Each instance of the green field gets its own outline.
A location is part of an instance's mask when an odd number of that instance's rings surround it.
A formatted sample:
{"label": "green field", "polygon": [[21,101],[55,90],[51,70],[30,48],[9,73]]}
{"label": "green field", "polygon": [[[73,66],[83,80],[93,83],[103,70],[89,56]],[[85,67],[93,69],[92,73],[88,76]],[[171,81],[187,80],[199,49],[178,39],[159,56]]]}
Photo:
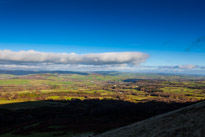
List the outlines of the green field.
{"label": "green field", "polygon": [[89,99],[106,99],[123,100],[133,102],[141,102],[155,100],[166,100],[179,102],[180,101],[185,101],[201,100],[205,99],[205,81],[203,77],[185,76],[164,75],[152,74],[142,74],[120,73],[109,73],[109,75],[93,74],[86,75],[72,74],[52,74],[47,73],[45,74],[14,75],[6,75],[4,74],[0,75],[0,104],[5,104],[28,101],[51,100],[67,100],[78,99],[82,100]]}

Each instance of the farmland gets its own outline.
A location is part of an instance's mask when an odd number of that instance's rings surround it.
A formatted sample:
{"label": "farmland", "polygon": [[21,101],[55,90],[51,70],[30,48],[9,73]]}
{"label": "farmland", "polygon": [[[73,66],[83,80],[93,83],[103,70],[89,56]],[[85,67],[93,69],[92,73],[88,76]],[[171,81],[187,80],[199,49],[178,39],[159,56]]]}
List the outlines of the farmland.
{"label": "farmland", "polygon": [[29,101],[50,100],[61,100],[82,99],[80,100],[89,99],[110,99],[127,101],[136,103],[137,102],[156,101],[162,100],[178,102],[197,101],[205,99],[204,88],[205,90],[205,81],[201,78],[195,78],[195,80],[185,80],[177,78],[171,78],[172,76],[158,76],[158,79],[156,74],[156,76],[130,76],[128,73],[127,76],[121,75],[114,76],[110,75],[90,74],[86,75],[68,74],[38,74],[22,75],[18,76],[13,75],[7,79],[3,79],[5,75],[0,76],[1,77],[0,84],[0,104],[17,102]]}
{"label": "farmland", "polygon": [[36,73],[21,74],[0,74],[0,119],[0,136],[13,136],[17,135],[32,136],[37,136],[40,134],[43,136],[68,136],[84,134],[94,134],[98,133],[142,120],[152,116],[156,115],[198,102],[205,99],[205,78],[202,76],[180,75],[146,74],[129,73],[107,72],[65,73],[61,72],[34,72]]}

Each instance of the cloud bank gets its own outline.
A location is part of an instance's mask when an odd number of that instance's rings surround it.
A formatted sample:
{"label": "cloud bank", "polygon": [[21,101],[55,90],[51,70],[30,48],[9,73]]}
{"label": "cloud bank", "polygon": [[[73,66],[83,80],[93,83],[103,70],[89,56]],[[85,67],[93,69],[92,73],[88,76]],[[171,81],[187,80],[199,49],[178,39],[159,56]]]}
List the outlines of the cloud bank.
{"label": "cloud bank", "polygon": [[96,53],[85,54],[65,53],[54,53],[40,52],[31,50],[27,51],[18,51],[4,50],[0,50],[0,69],[15,70],[53,70],[76,71],[118,71],[131,72],[154,73],[183,73],[192,74],[190,73],[197,74],[205,74],[205,66],[201,66],[190,64],[186,64],[171,66],[145,66],[141,64],[146,61],[149,57],[149,55],[144,53],[138,52],[118,52]]}
{"label": "cloud bank", "polygon": [[179,69],[188,70],[200,68],[201,67],[196,65],[190,64],[186,64],[184,65],[169,66],[160,66],[157,68],[162,69],[174,69],[172,70],[176,69],[175,70]]}
{"label": "cloud bank", "polygon": [[41,66],[48,67],[46,66],[56,65],[60,66],[64,65],[71,66],[82,65],[86,65],[93,66],[91,65],[97,66],[108,65],[112,65],[117,66],[115,65],[133,66],[137,66],[142,63],[146,61],[149,56],[149,55],[144,53],[138,52],[117,52],[97,53],[84,54],[66,53],[54,53],[40,52],[32,50],[26,51],[18,51],[4,50],[0,50],[0,65],[3,66],[21,66],[31,68],[32,65],[35,69],[36,66]]}
{"label": "cloud bank", "polygon": [[183,64],[185,65],[181,65],[165,66],[141,66],[137,69],[139,73],[140,72],[145,72],[160,73],[174,73],[189,74],[203,74],[204,76],[205,72],[205,66],[202,66],[190,64]]}

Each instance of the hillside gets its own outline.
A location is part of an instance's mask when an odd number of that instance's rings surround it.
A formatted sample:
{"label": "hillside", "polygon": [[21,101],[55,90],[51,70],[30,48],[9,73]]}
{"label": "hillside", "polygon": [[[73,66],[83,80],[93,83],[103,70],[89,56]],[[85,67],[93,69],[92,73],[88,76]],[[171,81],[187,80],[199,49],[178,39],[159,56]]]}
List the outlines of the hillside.
{"label": "hillside", "polygon": [[199,103],[183,108],[167,113],[153,117],[143,121],[127,126],[100,134],[95,136],[96,137],[204,137],[205,135],[205,103],[204,101]]}

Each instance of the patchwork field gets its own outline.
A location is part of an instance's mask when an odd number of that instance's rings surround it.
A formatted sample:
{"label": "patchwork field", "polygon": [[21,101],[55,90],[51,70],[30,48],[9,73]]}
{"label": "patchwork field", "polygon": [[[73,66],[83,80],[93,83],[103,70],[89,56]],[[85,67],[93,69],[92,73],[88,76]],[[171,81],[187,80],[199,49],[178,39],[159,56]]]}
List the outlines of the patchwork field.
{"label": "patchwork field", "polygon": [[58,136],[89,135],[103,132],[115,128],[133,123],[147,118],[156,115],[198,102],[205,99],[205,78],[198,76],[174,75],[150,74],[119,73],[115,72],[103,72],[76,74],[69,73],[36,73],[34,74],[0,74],[0,136],[10,137],[17,136]]}

